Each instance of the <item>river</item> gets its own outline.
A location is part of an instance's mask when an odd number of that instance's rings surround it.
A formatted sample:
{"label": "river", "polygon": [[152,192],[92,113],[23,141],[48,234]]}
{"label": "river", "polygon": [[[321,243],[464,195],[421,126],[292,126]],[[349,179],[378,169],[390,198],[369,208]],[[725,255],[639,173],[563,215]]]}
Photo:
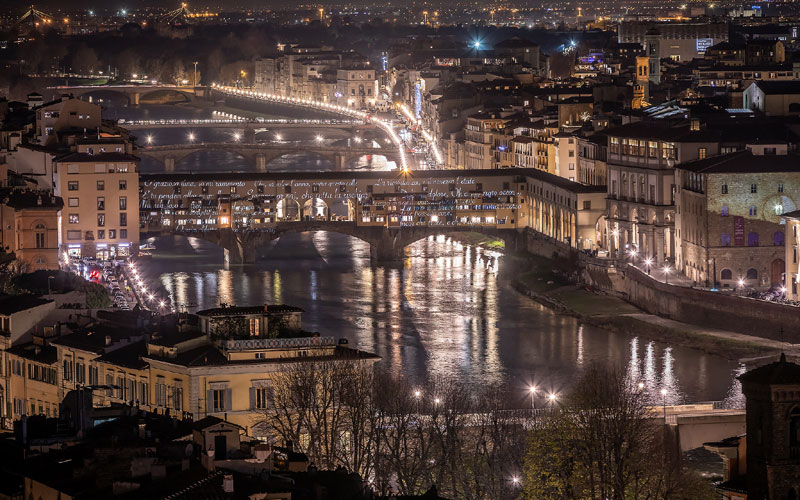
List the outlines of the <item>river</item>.
{"label": "river", "polygon": [[[368,244],[344,235],[325,233],[288,234],[263,251],[257,265],[224,267],[222,251],[210,243],[191,238],[158,238],[153,258],[139,261],[150,288],[163,285],[176,306],[193,311],[225,304],[245,305],[286,303],[304,308],[303,328],[323,334],[348,338],[351,346],[380,354],[382,366],[419,382],[435,375],[453,376],[479,386],[495,382],[504,386],[510,406],[530,405],[529,385],[534,383],[545,392],[563,393],[586,365],[596,361],[617,364],[641,378],[650,394],[661,403],[660,390],[667,388],[666,404],[724,399],[733,404],[742,404],[741,390],[734,377],[744,369],[738,362],[663,341],[655,342],[632,334],[616,333],[582,324],[574,318],[558,314],[511,289],[502,255],[444,237],[430,238],[409,246],[409,256],[402,267],[370,267]],[[114,109],[114,118],[201,118],[210,111],[168,106]],[[196,154],[191,160],[191,171],[250,170],[253,166],[235,163],[238,159],[223,152],[221,157],[212,159]],[[203,129],[204,134],[231,134],[230,129]],[[190,130],[162,129],[164,133],[180,136]],[[314,168],[307,161],[300,159],[296,168]]]}

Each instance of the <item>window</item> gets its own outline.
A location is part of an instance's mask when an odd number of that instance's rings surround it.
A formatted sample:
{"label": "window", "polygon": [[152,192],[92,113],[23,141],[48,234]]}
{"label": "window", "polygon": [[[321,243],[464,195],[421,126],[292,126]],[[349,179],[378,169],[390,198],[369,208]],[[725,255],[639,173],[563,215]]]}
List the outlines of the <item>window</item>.
{"label": "window", "polygon": [[69,214],[68,216],[68,220],[69,224],[78,224],[79,222],[79,215],[77,214]]}
{"label": "window", "polygon": [[70,240],[81,240],[81,231],[77,230],[68,230],[67,233],[67,239]]}
{"label": "window", "polygon": [[251,388],[253,393],[251,406],[255,409],[267,409],[269,406],[270,395],[271,391],[269,386],[263,386],[261,387],[255,387]]}
{"label": "window", "polygon": [[225,411],[226,409],[225,400],[225,396],[226,390],[222,389],[216,389],[209,391],[211,394],[211,405],[212,411],[216,412]]}
{"label": "window", "polygon": [[732,271],[729,269],[723,269],[721,272],[721,279],[724,280],[731,280],[732,278]]}
{"label": "window", "polygon": [[111,229],[108,231],[109,235],[109,239],[115,239],[116,237],[116,231],[115,229]]}
{"label": "window", "polygon": [[66,381],[71,381],[73,377],[73,363],[70,358],[66,358],[63,362],[63,379]]}
{"label": "window", "polygon": [[166,406],[166,386],[163,377],[157,377],[156,384],[155,404],[158,406]]}
{"label": "window", "polygon": [[785,240],[784,233],[781,231],[776,231],[773,236],[773,242],[775,246],[783,246],[785,242]]}
{"label": "window", "polygon": [[79,187],[79,185],[78,181],[69,181],[68,184],[68,191],[78,191]]}
{"label": "window", "polygon": [[183,394],[182,387],[178,386],[172,386],[172,393],[171,397],[172,401],[172,406],[175,410],[182,411],[182,400]]}
{"label": "window", "polygon": [[103,180],[98,180],[97,183],[97,190],[99,191],[103,191],[104,189],[104,185],[105,185]]}
{"label": "window", "polygon": [[98,230],[97,232],[97,236],[99,240],[105,239],[105,230]]}
{"label": "window", "polygon": [[698,158],[701,159],[705,159],[707,156],[707,148],[699,148],[698,153]]}
{"label": "window", "polygon": [[105,224],[105,214],[97,214],[97,226],[99,227],[103,227]]}
{"label": "window", "polygon": [[757,232],[749,232],[748,235],[748,246],[759,246],[759,237]]}
{"label": "window", "polygon": [[728,185],[726,184],[722,184],[721,189],[721,194],[728,194]]}
{"label": "window", "polygon": [[583,209],[586,210],[591,210],[591,201],[587,200],[586,200],[584,201],[583,202]]}
{"label": "window", "polygon": [[729,233],[723,232],[721,234],[721,246],[730,246],[731,242],[731,237]]}
{"label": "window", "polygon": [[120,215],[120,226],[127,226],[127,214],[126,212],[122,212],[118,215]]}
{"label": "window", "polygon": [[68,201],[68,206],[71,207],[78,207],[79,205],[79,199],[77,198],[69,198]]}
{"label": "window", "polygon": [[757,184],[751,184],[750,188],[750,192],[753,193],[757,193]]}
{"label": "window", "polygon": [[728,206],[722,206],[721,208],[720,215],[723,217],[727,217],[729,214],[729,210]]}
{"label": "window", "polygon": [[70,174],[78,174],[79,172],[79,165],[77,164],[71,164],[67,165],[67,173]]}
{"label": "window", "polygon": [[98,197],[97,200],[97,210],[105,210],[105,204],[104,197]]}
{"label": "window", "polygon": [[128,236],[127,229],[120,229],[119,234],[120,239],[127,239]]}
{"label": "window", "polygon": [[758,273],[756,269],[752,268],[751,268],[747,270],[746,275],[746,279],[749,280],[753,280],[758,279]]}
{"label": "window", "polygon": [[127,180],[120,180],[119,183],[119,189],[122,190],[126,190],[127,188]]}
{"label": "window", "polygon": [[46,246],[46,242],[45,233],[43,232],[36,232],[35,235],[35,248],[40,248],[38,249],[45,248]]}
{"label": "window", "polygon": [[779,183],[778,186],[778,193],[783,193],[784,191],[784,187],[783,183]]}
{"label": "window", "polygon": [[658,144],[656,141],[648,141],[648,157],[653,158],[657,158]]}
{"label": "window", "polygon": [[757,210],[755,206],[750,206],[749,209],[749,215],[752,216],[756,216],[757,214]]}

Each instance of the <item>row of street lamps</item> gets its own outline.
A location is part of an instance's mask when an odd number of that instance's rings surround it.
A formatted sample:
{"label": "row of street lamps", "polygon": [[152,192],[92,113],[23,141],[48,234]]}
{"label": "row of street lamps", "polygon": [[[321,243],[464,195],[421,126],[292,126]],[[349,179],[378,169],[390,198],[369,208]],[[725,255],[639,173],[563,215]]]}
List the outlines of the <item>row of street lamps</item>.
{"label": "row of street lamps", "polygon": [[288,104],[312,107],[317,109],[339,113],[358,118],[365,121],[372,121],[386,133],[399,150],[401,167],[403,172],[407,172],[408,168],[402,141],[394,130],[392,122],[379,119],[366,112],[354,109],[336,104],[318,101],[308,98],[298,98],[240,89],[215,84],[211,87],[219,91],[243,97],[260,100],[286,103]]}

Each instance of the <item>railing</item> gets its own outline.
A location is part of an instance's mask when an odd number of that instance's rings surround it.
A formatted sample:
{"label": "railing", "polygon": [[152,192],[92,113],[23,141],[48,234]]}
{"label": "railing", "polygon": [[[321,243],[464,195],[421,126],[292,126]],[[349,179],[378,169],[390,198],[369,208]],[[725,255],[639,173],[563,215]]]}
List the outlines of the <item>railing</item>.
{"label": "railing", "polygon": [[302,337],[300,338],[286,338],[282,339],[278,338],[262,339],[223,340],[220,344],[229,351],[234,351],[275,348],[297,348],[310,347],[333,346],[337,345],[334,337]]}

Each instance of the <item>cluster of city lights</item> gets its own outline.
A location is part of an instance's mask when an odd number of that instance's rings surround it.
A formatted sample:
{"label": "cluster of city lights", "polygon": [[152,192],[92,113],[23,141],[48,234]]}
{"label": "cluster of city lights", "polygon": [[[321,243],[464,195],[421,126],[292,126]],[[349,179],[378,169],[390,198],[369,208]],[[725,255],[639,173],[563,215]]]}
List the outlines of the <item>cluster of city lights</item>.
{"label": "cluster of city lights", "polygon": [[421,121],[417,119],[408,107],[404,104],[400,104],[398,107],[402,113],[412,123],[418,126],[421,133],[430,146],[437,163],[442,165],[442,157],[435,140],[431,133],[425,129]]}
{"label": "cluster of city lights", "polygon": [[165,301],[159,299],[148,289],[133,262],[129,262],[128,269],[131,275],[130,281],[138,292],[142,305],[147,307],[152,310],[155,308],[160,312],[164,310],[167,305]]}
{"label": "cluster of city lights", "polygon": [[301,98],[289,97],[226,86],[212,84],[212,87],[218,91],[237,96],[260,100],[278,102],[302,106],[311,107],[322,110],[335,112],[358,118],[364,121],[371,121],[384,131],[398,148],[400,156],[402,171],[407,172],[408,170],[405,154],[402,141],[394,130],[391,122],[379,119],[365,112],[336,104],[319,101],[308,98]]}

